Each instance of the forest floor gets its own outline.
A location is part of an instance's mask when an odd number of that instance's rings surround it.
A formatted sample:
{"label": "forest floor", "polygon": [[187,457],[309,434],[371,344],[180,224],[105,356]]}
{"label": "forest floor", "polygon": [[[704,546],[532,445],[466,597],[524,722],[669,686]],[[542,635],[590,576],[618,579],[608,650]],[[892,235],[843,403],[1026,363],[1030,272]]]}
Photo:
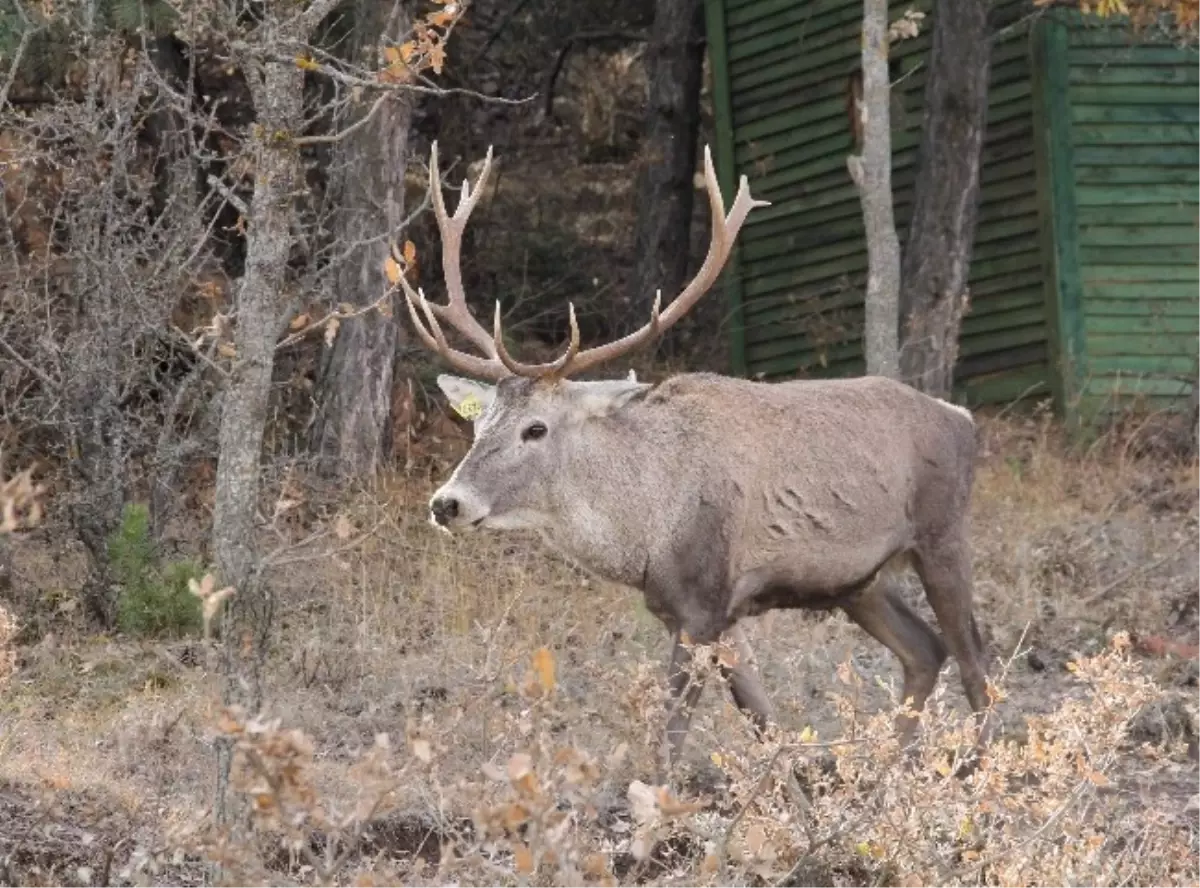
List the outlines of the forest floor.
{"label": "forest floor", "polygon": [[[790,884],[1069,883],[1194,884],[1197,878],[1197,470],[1195,462],[1135,456],[1111,440],[1085,451],[1066,447],[1049,420],[983,417],[973,525],[977,612],[1003,696],[1005,803],[989,808],[986,787],[938,774],[936,746],[956,743],[937,727],[923,773],[893,765],[884,724],[900,679],[896,660],[842,617],[776,613],[749,621],[748,630],[787,739],[758,745],[715,678],[702,698],[675,787],[698,811],[671,796],[647,797],[640,781],[652,784],[667,636],[633,592],[591,580],[524,537],[447,538],[425,522],[428,478],[402,475],[325,504],[262,546],[288,545],[270,579],[277,598],[277,631],[265,670],[269,720],[238,735],[297,790],[268,781],[245,790],[279,817],[263,824],[257,842],[237,850],[205,831],[215,789],[214,741],[221,727],[218,651],[195,638],[165,641],[88,634],[76,625],[83,558],[53,522],[14,541],[14,573],[22,598],[52,608],[58,620],[18,650],[18,671],[0,697],[0,884],[198,883],[208,879],[202,857],[222,857],[229,881],[434,884],[641,883]],[[967,712],[953,664],[943,672],[938,709],[947,726]],[[800,756],[790,777],[767,783],[781,753]],[[507,838],[486,835],[495,818],[512,820]],[[875,751],[847,757],[839,740]]]}

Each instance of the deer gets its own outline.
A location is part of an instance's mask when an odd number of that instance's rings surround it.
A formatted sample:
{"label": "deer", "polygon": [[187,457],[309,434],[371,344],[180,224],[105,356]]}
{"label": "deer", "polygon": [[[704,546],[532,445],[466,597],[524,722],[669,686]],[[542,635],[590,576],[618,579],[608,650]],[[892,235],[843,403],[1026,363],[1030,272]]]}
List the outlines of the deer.
{"label": "deer", "polygon": [[[839,610],[900,660],[906,708],[897,717],[898,738],[911,750],[919,715],[951,654],[979,728],[977,749],[987,744],[991,731],[984,645],[973,613],[972,568],[967,522],[976,456],[975,423],[969,411],[884,376],[766,382],[703,372],[681,373],[654,383],[636,379],[571,379],[643,348],[679,321],[717,281],[749,212],[770,203],[752,197],[745,174],[727,214],[707,145],[702,162],[712,222],[709,249],[697,273],[664,308],[659,290],[646,324],[622,338],[582,350],[574,305],[568,304],[569,339],[560,356],[546,363],[522,363],[509,353],[503,335],[499,300],[490,334],[468,309],[459,260],[465,227],[492,170],[490,146],[474,189],[465,179],[454,215],[445,209],[434,141],[429,166],[429,187],[441,241],[446,304],[433,302],[399,274],[412,327],[423,345],[461,375],[440,374],[437,387],[473,426],[473,444],[427,504],[432,524],[446,533],[537,531],[547,545],[596,576],[641,591],[647,608],[671,633],[665,733],[657,757],[661,780],[678,762],[704,682],[694,651],[724,645],[718,671],[760,739],[777,720],[741,620],[777,609]],[[899,574],[914,567],[945,640],[905,600]],[[444,326],[455,330],[477,354],[450,346]]]}

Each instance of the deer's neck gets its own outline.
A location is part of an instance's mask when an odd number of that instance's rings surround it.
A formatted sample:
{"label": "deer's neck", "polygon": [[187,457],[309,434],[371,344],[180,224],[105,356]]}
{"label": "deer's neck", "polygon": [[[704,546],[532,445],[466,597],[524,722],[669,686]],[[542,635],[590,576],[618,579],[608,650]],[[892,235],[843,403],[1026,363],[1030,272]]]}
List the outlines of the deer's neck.
{"label": "deer's neck", "polygon": [[562,476],[573,482],[559,491],[553,512],[560,518],[545,533],[551,545],[604,579],[643,589],[657,554],[669,543],[683,514],[695,506],[683,501],[692,498],[690,492],[680,489],[678,464],[688,456],[679,451],[699,444],[666,421],[659,411],[638,409],[621,411],[620,416],[588,423],[587,433],[568,450]]}

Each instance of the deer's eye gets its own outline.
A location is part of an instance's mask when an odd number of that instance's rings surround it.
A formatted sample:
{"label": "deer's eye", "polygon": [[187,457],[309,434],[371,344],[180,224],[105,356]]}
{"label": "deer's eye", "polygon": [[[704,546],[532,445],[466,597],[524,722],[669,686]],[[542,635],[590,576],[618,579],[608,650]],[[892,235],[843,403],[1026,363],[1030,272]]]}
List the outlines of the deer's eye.
{"label": "deer's eye", "polygon": [[544,437],[547,432],[547,428],[545,424],[539,421],[531,424],[523,430],[521,437],[523,441],[538,440]]}

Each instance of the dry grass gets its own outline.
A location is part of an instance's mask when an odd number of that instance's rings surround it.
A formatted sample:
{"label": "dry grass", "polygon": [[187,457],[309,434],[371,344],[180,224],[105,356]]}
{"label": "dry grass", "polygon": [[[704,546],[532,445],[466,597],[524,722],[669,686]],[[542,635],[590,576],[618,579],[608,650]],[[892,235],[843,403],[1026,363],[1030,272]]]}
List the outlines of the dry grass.
{"label": "dry grass", "polygon": [[[900,681],[892,658],[839,616],[767,615],[749,627],[783,730],[769,743],[757,743],[715,678],[705,694],[675,786],[683,801],[637,783],[652,775],[667,638],[634,593],[586,578],[526,538],[447,539],[424,522],[428,482],[398,477],[312,512],[302,525],[272,533],[281,630],[270,664],[267,714],[221,718],[212,649],[200,640],[168,644],[85,637],[68,627],[18,651],[16,674],[0,702],[0,811],[15,828],[0,831],[0,882],[65,882],[196,882],[206,878],[205,860],[220,859],[231,881],[502,884],[919,884],[1179,884],[1196,882],[1195,660],[1145,656],[1155,638],[1195,645],[1197,582],[1196,465],[1136,455],[1115,439],[1078,452],[1065,446],[1053,422],[1037,417],[983,420],[974,520],[978,608],[1001,678],[1006,739],[969,781],[946,776],[966,711],[952,666],[943,677],[921,761],[912,771],[899,760],[887,722]],[[260,829],[254,844],[231,843],[209,826],[214,738],[221,729],[239,738],[242,787],[259,801]],[[68,599],[35,541],[13,547],[18,581]]]}

